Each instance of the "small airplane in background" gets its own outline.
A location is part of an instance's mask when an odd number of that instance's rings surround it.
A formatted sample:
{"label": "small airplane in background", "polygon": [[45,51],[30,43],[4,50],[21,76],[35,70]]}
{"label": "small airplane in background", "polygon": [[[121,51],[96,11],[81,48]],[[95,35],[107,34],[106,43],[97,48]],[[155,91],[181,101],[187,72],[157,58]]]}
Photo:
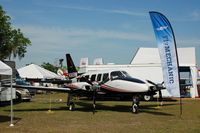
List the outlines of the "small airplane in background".
{"label": "small airplane in background", "polygon": [[[75,104],[73,100],[73,97],[77,96],[82,97],[92,97],[93,101],[93,112],[95,112],[96,106],[96,99],[97,95],[100,97],[105,95],[108,96],[110,95],[115,96],[124,95],[128,95],[132,96],[132,110],[133,114],[138,112],[139,104],[139,96],[142,95],[152,95],[156,94],[157,91],[161,92],[162,87],[159,86],[150,81],[143,80],[131,77],[126,71],[120,70],[112,70],[98,71],[88,72],[78,76],[78,73],[71,57],[70,54],[66,54],[67,66],[68,70],[68,74],[71,81],[70,83],[66,83],[62,88],[34,86],[15,85],[12,87],[19,88],[23,88],[41,90],[51,91],[64,92],[68,93],[67,105],[69,106],[69,110],[71,111],[75,109]],[[160,99],[162,99],[162,96],[160,92]]]}

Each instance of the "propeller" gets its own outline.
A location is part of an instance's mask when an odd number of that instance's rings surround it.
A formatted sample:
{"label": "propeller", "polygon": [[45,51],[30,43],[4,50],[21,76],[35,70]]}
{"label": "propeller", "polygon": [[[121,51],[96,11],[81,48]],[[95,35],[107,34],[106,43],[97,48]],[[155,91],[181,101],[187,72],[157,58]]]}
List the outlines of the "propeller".
{"label": "propeller", "polygon": [[93,115],[95,113],[96,109],[96,91],[99,87],[99,85],[97,84],[93,84],[92,88],[93,92]]}
{"label": "propeller", "polygon": [[93,115],[95,113],[96,107],[96,92],[100,85],[100,83],[90,81],[89,79],[83,76],[81,78],[85,80],[85,82],[86,82],[91,85],[91,89],[93,92],[93,98],[92,96],[93,102]]}
{"label": "propeller", "polygon": [[83,76],[80,78],[83,78],[85,81],[86,82],[91,85],[91,88],[93,92],[93,115],[95,113],[96,109],[96,97],[97,91],[100,87],[100,86],[110,80],[108,79],[107,79],[101,82],[93,82],[87,78]]}
{"label": "propeller", "polygon": [[159,96],[159,100],[161,103],[162,106],[163,99],[161,89],[164,89],[163,84],[165,82],[160,83],[162,84],[157,84],[149,80],[147,80],[147,82],[155,86],[156,88],[157,89],[154,91],[158,91]]}

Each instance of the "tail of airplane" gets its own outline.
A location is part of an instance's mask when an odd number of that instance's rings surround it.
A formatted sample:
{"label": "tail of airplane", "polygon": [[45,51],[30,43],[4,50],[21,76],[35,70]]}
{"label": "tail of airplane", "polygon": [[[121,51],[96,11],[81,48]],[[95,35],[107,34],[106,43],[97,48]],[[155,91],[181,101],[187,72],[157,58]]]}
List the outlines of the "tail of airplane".
{"label": "tail of airplane", "polygon": [[66,54],[67,67],[69,78],[71,78],[76,77],[78,73],[73,61],[70,55],[71,54]]}
{"label": "tail of airplane", "polygon": [[15,81],[17,85],[30,85],[30,83],[23,79],[21,77],[18,72],[17,70],[16,72],[16,77]]}

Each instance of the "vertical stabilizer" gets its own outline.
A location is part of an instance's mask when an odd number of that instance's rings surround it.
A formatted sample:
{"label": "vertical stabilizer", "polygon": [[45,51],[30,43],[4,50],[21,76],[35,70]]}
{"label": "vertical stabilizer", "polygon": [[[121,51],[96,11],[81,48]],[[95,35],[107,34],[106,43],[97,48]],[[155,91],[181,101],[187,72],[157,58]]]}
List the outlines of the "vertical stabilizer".
{"label": "vertical stabilizer", "polygon": [[72,78],[77,76],[77,72],[78,73],[73,61],[70,55],[71,54],[66,54],[67,67],[69,78]]}

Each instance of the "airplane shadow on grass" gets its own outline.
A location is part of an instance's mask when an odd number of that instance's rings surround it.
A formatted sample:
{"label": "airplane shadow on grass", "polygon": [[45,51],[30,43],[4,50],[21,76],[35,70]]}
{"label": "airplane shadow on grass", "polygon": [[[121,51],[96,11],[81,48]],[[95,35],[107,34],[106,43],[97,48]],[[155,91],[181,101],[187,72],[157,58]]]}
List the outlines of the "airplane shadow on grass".
{"label": "airplane shadow on grass", "polygon": [[[50,107],[42,108],[36,108],[22,109],[15,109],[12,111],[17,112],[34,112],[39,111],[37,112],[42,111],[48,111],[50,109],[53,111],[59,111],[68,110],[67,106],[63,107],[58,107],[48,108]],[[11,111],[9,110],[3,110],[6,111]]]}
{"label": "airplane shadow on grass", "polygon": [[[115,106],[103,105],[102,103],[98,103],[97,101],[95,113],[98,113],[98,111],[105,111],[122,112],[131,112],[131,102],[130,105],[113,105]],[[139,113],[146,113],[155,115],[172,116],[174,115],[172,114],[171,114],[159,111],[159,108],[155,108],[158,106],[154,104],[150,104],[152,105],[140,105],[138,114]],[[48,111],[50,108],[53,111],[68,111],[68,106],[56,107],[49,108],[49,106],[41,108],[36,107],[38,108],[21,109],[14,109],[14,112],[18,112],[37,111]],[[79,101],[75,102],[75,109],[74,111],[86,112],[90,112],[93,113],[93,106],[91,102],[85,102],[83,102]],[[171,106],[178,105],[175,103],[165,103],[162,107],[162,108],[166,106]],[[11,111],[9,110],[4,110],[7,111]]]}
{"label": "airplane shadow on grass", "polygon": [[[112,106],[102,105],[101,103],[97,103],[96,106],[95,114],[96,113],[98,113],[98,111],[105,111],[122,112],[131,112],[131,105],[118,105]],[[160,109],[155,107],[157,107],[157,105],[141,105],[139,108],[139,113],[147,113],[155,115],[162,115],[169,116],[173,116],[173,114],[171,114],[157,111]],[[80,102],[76,102],[76,105],[80,106],[74,110],[76,111],[89,112],[90,112],[94,111],[93,110],[92,104]],[[177,104],[173,104],[172,103],[163,105],[164,106],[173,106]]]}

